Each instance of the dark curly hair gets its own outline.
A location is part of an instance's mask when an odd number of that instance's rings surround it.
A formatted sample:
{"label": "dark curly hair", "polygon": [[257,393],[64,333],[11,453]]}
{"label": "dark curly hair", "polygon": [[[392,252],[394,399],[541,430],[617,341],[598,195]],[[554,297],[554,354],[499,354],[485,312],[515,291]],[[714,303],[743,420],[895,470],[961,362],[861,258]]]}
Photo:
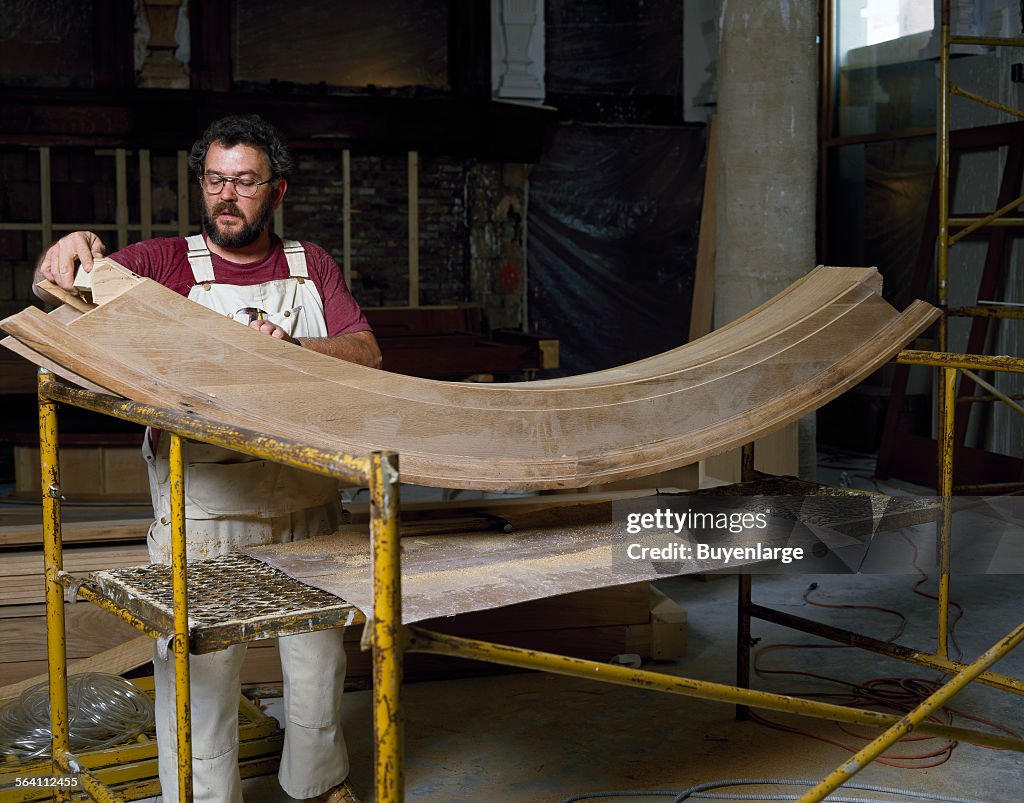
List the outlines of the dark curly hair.
{"label": "dark curly hair", "polygon": [[268,158],[271,171],[271,179],[288,178],[291,172],[293,161],[282,133],[257,114],[230,116],[214,121],[192,147],[189,157],[189,167],[194,175],[201,176],[205,168],[205,159],[210,146],[215,143],[230,147],[241,144],[258,148],[264,151]]}

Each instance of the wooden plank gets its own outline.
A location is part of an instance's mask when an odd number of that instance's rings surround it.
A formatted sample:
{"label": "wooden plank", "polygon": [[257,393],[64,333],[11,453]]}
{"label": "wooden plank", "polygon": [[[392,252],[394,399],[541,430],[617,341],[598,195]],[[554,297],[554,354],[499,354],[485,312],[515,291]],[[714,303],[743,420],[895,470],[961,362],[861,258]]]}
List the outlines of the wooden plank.
{"label": "wooden plank", "polygon": [[[117,545],[87,545],[71,547],[63,551],[64,567],[66,571],[76,573],[125,566],[148,564],[147,544],[143,543],[129,543]],[[11,579],[41,574],[43,566],[43,556],[40,550],[22,550],[6,551],[0,565],[0,578]],[[31,600],[24,600],[22,604],[28,604]]]}
{"label": "wooden plank", "polygon": [[[14,550],[4,554],[0,564],[0,604],[26,604],[43,602],[45,598],[43,554],[36,550]],[[74,575],[85,574],[89,572],[134,565],[149,565],[148,550],[145,543],[112,546],[85,546],[70,548],[63,551],[64,569]]]}
{"label": "wooden plank", "polygon": [[149,149],[140,149],[138,153],[139,163],[139,183],[141,239],[146,240],[152,239],[153,234],[151,161]]}
{"label": "wooden plank", "polygon": [[129,218],[127,188],[127,149],[118,146],[115,151],[116,216],[117,232],[117,248],[123,248],[128,245],[128,232]]}
{"label": "wooden plank", "polygon": [[[795,422],[755,441],[755,470],[778,476],[796,476],[798,472],[798,431]],[[741,458],[742,447],[708,458],[705,464],[705,476],[728,483],[733,483],[742,481]]]}
{"label": "wooden plank", "polygon": [[6,605],[0,606],[0,619],[15,618],[21,618],[35,616],[43,616],[45,613],[45,604],[37,603],[38,604],[14,605]]}
{"label": "wooden plank", "polygon": [[96,305],[89,302],[76,293],[63,288],[48,280],[45,279],[37,283],[38,287],[56,298],[63,303],[81,312],[86,312],[96,307]]}
{"label": "wooden plank", "polygon": [[[68,668],[68,675],[89,672],[100,672],[118,675],[139,667],[153,659],[153,640],[147,636],[141,636],[91,657],[70,662]],[[39,673],[26,679],[3,686],[0,690],[0,699],[9,699],[20,694],[25,690],[49,679],[45,673]],[[41,662],[28,662],[19,666],[37,668]]]}
{"label": "wooden plank", "polygon": [[[42,355],[34,352],[26,346],[15,339],[10,337],[0,340],[0,344],[26,360],[50,371],[56,375],[86,389],[100,393],[109,393],[107,389],[95,384]],[[75,307],[68,304],[63,304],[48,313],[56,322],[67,324],[84,313]],[[37,391],[38,383],[34,380],[33,394]],[[90,309],[94,308],[90,301]]]}
{"label": "wooden plank", "polygon": [[190,179],[188,167],[187,155],[186,151],[177,151],[177,235],[184,237],[189,236],[189,189]]}
{"label": "wooden plank", "polygon": [[343,277],[346,287],[352,288],[352,280],[351,225],[352,214],[351,191],[351,150],[345,147],[342,151],[342,221],[343,255],[342,263]]}
{"label": "wooden plank", "polygon": [[[64,521],[61,528],[63,544],[68,545],[93,542],[134,541],[141,542],[145,541],[151,519],[146,517],[137,519],[115,519],[79,522]],[[43,542],[42,527],[38,522],[27,525],[16,525],[0,526],[0,547],[41,547]]]}
{"label": "wooden plank", "polygon": [[76,288],[89,291],[95,304],[100,305],[108,302],[138,285],[143,280],[138,276],[112,260],[101,258],[94,261],[92,272],[87,272],[81,269],[77,273],[75,283]]}
{"label": "wooden plank", "polygon": [[54,238],[53,233],[52,206],[52,186],[50,148],[45,145],[39,148],[40,171],[41,237],[43,243],[52,243]]}
{"label": "wooden plank", "polygon": [[[40,661],[9,663],[0,662],[0,691],[7,691],[6,697],[11,697],[47,678],[47,661]],[[29,679],[33,680],[24,687],[17,687],[13,685]],[[7,687],[14,687],[15,691],[8,691]]]}
{"label": "wooden plank", "polygon": [[[771,433],[839,395],[886,362],[939,314],[932,306],[917,301],[901,315],[879,297],[880,279],[874,269],[820,268],[744,317],[687,346],[624,366],[583,376],[529,383],[485,385],[418,380],[351,364],[255,333],[146,280],[64,327],[32,308],[7,319],[2,324],[32,350],[138,401],[196,412],[214,420],[312,444],[335,451],[364,455],[383,447],[401,453],[404,480],[437,487],[513,490],[576,487],[646,475],[692,463]],[[173,340],[158,335],[171,328],[177,333]],[[251,394],[252,382],[258,382],[263,392]]]}
{"label": "wooden plank", "polygon": [[[69,503],[62,505],[62,516],[65,522],[93,522],[102,520],[121,518],[126,519],[147,518],[152,521],[152,509],[150,504],[126,503],[119,503],[98,505]],[[36,504],[11,505],[0,508],[0,522],[5,526],[25,526],[38,527],[41,520],[40,507]]]}
{"label": "wooden plank", "polygon": [[[69,446],[60,446],[59,455],[62,492],[67,499],[79,501],[147,501],[151,499],[145,461],[138,446]],[[41,472],[38,446],[15,445],[14,450],[15,472],[15,494],[22,498],[40,499],[41,490]]]}
{"label": "wooden plank", "polygon": [[[112,614],[97,606],[85,603],[65,604],[66,640],[66,651],[69,659],[87,658],[136,638],[140,634],[133,627]],[[46,621],[44,612],[33,615],[1,617],[0,622],[0,653],[3,663],[45,660],[47,656],[46,639]],[[19,606],[8,607],[33,609],[37,606]]]}
{"label": "wooden plank", "polygon": [[717,115],[711,114],[708,126],[704,190],[702,206],[689,330],[689,340],[693,341],[709,333],[712,329],[714,299],[715,263],[717,228]]}
{"label": "wooden plank", "polygon": [[535,630],[561,630],[618,625],[643,624],[650,622],[651,600],[649,583],[638,583],[585,591],[521,603],[490,610],[466,613],[450,618],[426,620],[419,624],[426,628],[456,635],[483,635],[502,632],[527,632]]}
{"label": "wooden plank", "polygon": [[420,302],[419,225],[419,160],[417,151],[408,151],[407,179],[408,189],[408,274],[409,278],[408,301],[410,307],[418,307]]}
{"label": "wooden plank", "polygon": [[[582,525],[574,521],[553,522],[549,525],[514,530],[510,533],[466,533],[402,539],[403,622],[407,623],[488,609],[584,590],[658,579],[663,576],[663,567],[647,561],[615,561],[614,547],[622,541],[623,526],[610,518],[604,523]],[[369,534],[354,525],[331,535],[290,544],[247,548],[243,551],[268,563],[296,579],[346,599],[369,618],[373,611],[372,584],[367,569],[370,563]],[[782,545],[790,532],[767,531],[760,539],[766,546]],[[694,560],[680,566],[678,573],[708,571],[710,561]]]}

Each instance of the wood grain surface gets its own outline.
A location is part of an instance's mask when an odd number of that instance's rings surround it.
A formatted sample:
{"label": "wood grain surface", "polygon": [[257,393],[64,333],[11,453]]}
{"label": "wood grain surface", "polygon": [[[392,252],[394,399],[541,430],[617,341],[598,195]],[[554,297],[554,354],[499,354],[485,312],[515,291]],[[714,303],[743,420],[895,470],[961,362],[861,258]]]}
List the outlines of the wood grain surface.
{"label": "wood grain surface", "polygon": [[874,269],[820,267],[748,315],[688,345],[616,368],[580,376],[516,384],[471,384],[418,379],[343,362],[257,333],[147,280],[126,282],[114,266],[98,263],[93,275],[94,297],[106,297],[100,289],[107,280],[120,293],[66,325],[31,307],[1,323],[28,351],[125,397],[337,451],[364,456],[379,448],[399,452],[402,480],[429,486],[497,490],[572,488],[651,474],[688,464],[765,435],[823,405],[877,369],[933,321],[939,311],[919,301],[900,314],[880,297],[880,278]]}

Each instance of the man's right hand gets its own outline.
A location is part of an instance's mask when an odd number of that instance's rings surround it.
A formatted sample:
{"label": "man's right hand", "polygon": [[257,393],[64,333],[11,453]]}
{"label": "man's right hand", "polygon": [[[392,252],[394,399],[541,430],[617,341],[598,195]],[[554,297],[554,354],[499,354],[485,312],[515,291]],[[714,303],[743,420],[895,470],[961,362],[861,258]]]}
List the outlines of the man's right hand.
{"label": "man's right hand", "polygon": [[41,257],[35,273],[34,285],[43,279],[48,279],[63,288],[70,289],[73,285],[76,272],[76,262],[80,262],[86,272],[91,271],[93,260],[104,255],[106,250],[104,245],[97,235],[88,231],[75,231],[56,241]]}

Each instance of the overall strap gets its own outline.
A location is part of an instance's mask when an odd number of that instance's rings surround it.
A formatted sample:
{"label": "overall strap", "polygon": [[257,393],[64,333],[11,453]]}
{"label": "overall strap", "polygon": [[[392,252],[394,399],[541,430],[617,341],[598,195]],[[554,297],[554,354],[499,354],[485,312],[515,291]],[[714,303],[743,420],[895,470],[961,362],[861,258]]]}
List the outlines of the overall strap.
{"label": "overall strap", "polygon": [[194,275],[196,284],[205,284],[214,282],[214,274],[210,252],[202,235],[199,234],[185,237],[188,249],[187,258]]}
{"label": "overall strap", "polygon": [[290,278],[294,278],[309,279],[305,251],[302,245],[298,241],[292,240],[283,240],[284,251],[289,269]]}

